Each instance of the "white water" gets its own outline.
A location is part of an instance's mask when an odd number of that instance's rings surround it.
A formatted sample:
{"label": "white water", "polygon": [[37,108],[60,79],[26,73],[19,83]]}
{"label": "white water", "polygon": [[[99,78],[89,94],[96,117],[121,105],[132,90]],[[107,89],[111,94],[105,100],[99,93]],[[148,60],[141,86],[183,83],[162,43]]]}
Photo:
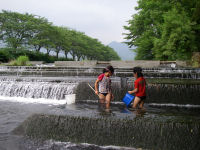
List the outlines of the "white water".
{"label": "white water", "polygon": [[32,99],[35,99],[35,101],[44,101],[48,99],[52,101],[54,100],[58,101],[59,100],[60,101],[65,99],[65,95],[74,94],[74,88],[75,88],[77,84],[75,83],[68,83],[62,82],[58,83],[52,82],[28,82],[6,81],[1,81],[0,84],[0,96],[2,96],[3,97],[0,99],[5,99],[4,97],[8,97],[6,99],[8,99],[12,100],[13,98],[16,99],[18,97],[20,97],[20,99],[27,98],[27,100],[32,101]]}
{"label": "white water", "polygon": [[43,147],[41,148],[47,149],[51,149],[54,145],[55,147],[55,145],[60,147],[63,150],[69,150],[74,149],[76,150],[81,148],[86,149],[91,149],[106,150],[135,150],[137,149],[128,147],[112,146],[114,145],[106,146],[99,146],[94,144],[84,143],[77,144],[69,142],[62,142],[58,141],[48,140],[49,141],[45,141],[45,143]]}
{"label": "white water", "polygon": [[27,104],[31,103],[34,104],[40,104],[55,105],[62,105],[67,103],[67,100],[63,99],[65,100],[50,99],[49,101],[49,99],[41,98],[37,99],[31,98],[15,97],[10,97],[0,96],[0,101],[4,101],[15,102]]}
{"label": "white water", "polygon": [[156,103],[150,103],[147,105],[152,106],[166,107],[174,107],[187,108],[200,108],[200,105],[185,104],[180,104],[166,103],[160,103],[162,104]]}

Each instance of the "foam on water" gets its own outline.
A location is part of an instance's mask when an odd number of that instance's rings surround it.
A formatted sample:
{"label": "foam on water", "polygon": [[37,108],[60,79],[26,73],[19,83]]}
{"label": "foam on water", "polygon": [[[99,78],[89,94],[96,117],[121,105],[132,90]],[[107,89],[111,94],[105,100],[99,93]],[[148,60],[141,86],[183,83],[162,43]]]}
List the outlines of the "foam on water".
{"label": "foam on water", "polygon": [[186,104],[180,104],[166,103],[159,104],[157,103],[150,103],[147,105],[152,106],[166,107],[174,107],[187,108],[200,108],[200,105],[196,105]]}
{"label": "foam on water", "polygon": [[[144,104],[150,106],[165,107],[169,107],[184,108],[200,108],[200,105],[185,104],[180,104],[166,103],[146,103]],[[84,103],[98,103],[98,100],[85,100]],[[112,102],[111,100],[111,104],[118,105],[125,105],[124,102],[120,101],[122,102],[118,101],[120,102]]]}
{"label": "foam on water", "polygon": [[53,147],[59,147],[61,149],[65,150],[69,150],[74,149],[72,150],[77,150],[81,148],[82,149],[91,149],[106,150],[123,150],[121,149],[126,150],[136,150],[135,148],[127,147],[123,147],[111,145],[107,146],[101,146],[93,144],[85,143],[76,144],[71,142],[63,142],[50,140],[46,140],[48,141],[45,141],[43,146],[39,148],[43,148],[44,150],[49,149],[51,149]]}
{"label": "foam on water", "polygon": [[56,105],[62,105],[67,103],[67,100],[63,99],[65,100],[50,99],[41,98],[37,99],[32,98],[16,97],[12,97],[0,96],[0,101],[4,101],[15,102],[29,104],[29,103],[32,104],[30,103],[35,104],[41,104]]}

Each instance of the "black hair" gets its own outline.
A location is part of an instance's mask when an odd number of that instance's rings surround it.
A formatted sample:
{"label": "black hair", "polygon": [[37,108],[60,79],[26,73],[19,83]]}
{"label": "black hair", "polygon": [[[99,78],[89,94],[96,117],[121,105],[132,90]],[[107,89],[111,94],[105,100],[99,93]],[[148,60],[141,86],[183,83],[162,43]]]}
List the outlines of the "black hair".
{"label": "black hair", "polygon": [[138,78],[139,77],[143,77],[142,70],[142,68],[140,67],[134,67],[133,70],[134,73],[137,73]]}
{"label": "black hair", "polygon": [[114,68],[110,65],[108,66],[107,67],[103,69],[103,73],[108,72],[110,71],[113,75],[114,71]]}

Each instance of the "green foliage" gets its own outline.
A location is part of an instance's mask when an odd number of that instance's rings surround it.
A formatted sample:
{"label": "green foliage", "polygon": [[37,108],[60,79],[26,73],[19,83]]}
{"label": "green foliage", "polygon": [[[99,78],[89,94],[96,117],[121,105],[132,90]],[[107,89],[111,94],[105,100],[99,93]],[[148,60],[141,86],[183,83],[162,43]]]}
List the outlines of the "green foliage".
{"label": "green foliage", "polygon": [[17,61],[15,60],[13,60],[9,62],[8,66],[18,66]]}
{"label": "green foliage", "polygon": [[197,52],[193,53],[191,61],[193,67],[200,68],[200,52]]}
{"label": "green foliage", "polygon": [[9,55],[9,53],[5,51],[0,51],[0,62],[3,62],[4,63],[9,61],[10,60]]}
{"label": "green foliage", "polygon": [[124,27],[124,28],[130,32],[126,36],[127,42],[130,47],[133,45],[137,46],[136,53],[137,54],[136,59],[147,59],[170,60],[186,60],[191,59],[192,53],[196,51],[200,51],[200,14],[199,16],[200,8],[200,0],[194,0],[193,1],[187,0],[178,1],[164,0],[139,0],[137,9],[138,13],[134,15],[130,21],[129,19],[129,25]]}
{"label": "green foliage", "polygon": [[11,61],[9,64],[9,65],[14,66],[24,66],[31,65],[27,62],[29,62],[29,58],[26,56],[20,56],[16,59],[18,60]]}
{"label": "green foliage", "polygon": [[48,24],[47,20],[43,18],[38,17],[30,14],[22,14],[15,12],[11,12],[3,10],[1,14],[0,12],[0,31],[2,34],[2,39],[8,46],[16,49],[16,48],[20,47],[24,44],[27,44],[29,40],[30,39],[38,35],[36,34],[40,32],[41,27],[44,24]]}
{"label": "green foliage", "polygon": [[193,49],[194,51],[195,49],[193,42],[194,40],[194,35],[192,31],[192,29],[190,25],[190,21],[184,11],[180,12],[178,12],[174,7],[171,11],[167,12],[164,16],[164,22],[162,25],[162,35],[160,39],[159,38],[155,38],[154,48],[155,50],[155,57],[162,60],[164,59],[175,60],[177,59],[184,60],[188,59],[192,56],[190,55]]}
{"label": "green foliage", "polygon": [[27,65],[28,61],[29,63],[29,58],[26,56],[19,56],[16,61],[17,61],[17,64],[21,66],[23,66]]}
{"label": "green foliage", "polygon": [[[19,48],[21,49],[14,50],[10,48],[4,48],[0,49],[0,60],[3,59],[4,59],[6,60],[1,62],[6,62],[17,59],[20,56],[28,56],[30,61],[43,61],[47,63],[53,63],[55,61],[66,61],[71,60],[73,59],[65,58],[58,58],[54,56],[50,56],[46,54],[40,52],[34,51],[30,51],[25,49]],[[3,56],[6,55],[7,57],[1,57],[1,53],[3,53]]]}
{"label": "green foliage", "polygon": [[[97,40],[90,37],[81,32],[64,27],[60,27],[52,25],[47,19],[41,17],[26,13],[27,14],[21,14],[16,12],[12,12],[3,10],[0,14],[0,40],[7,45],[7,47],[12,49],[12,54],[14,57],[26,54],[32,60],[44,59],[43,61],[49,62],[60,59],[58,57],[61,52],[65,54],[65,60],[68,60],[68,54],[71,54],[73,60],[85,60],[83,59],[90,60],[120,60],[119,56],[114,51],[112,48],[109,48]],[[48,56],[52,50],[56,53],[56,57],[46,56],[43,57],[40,53],[41,48],[46,49],[47,54]],[[30,50],[30,52],[24,51],[22,49]],[[31,51],[37,51],[38,53],[32,53]]]}

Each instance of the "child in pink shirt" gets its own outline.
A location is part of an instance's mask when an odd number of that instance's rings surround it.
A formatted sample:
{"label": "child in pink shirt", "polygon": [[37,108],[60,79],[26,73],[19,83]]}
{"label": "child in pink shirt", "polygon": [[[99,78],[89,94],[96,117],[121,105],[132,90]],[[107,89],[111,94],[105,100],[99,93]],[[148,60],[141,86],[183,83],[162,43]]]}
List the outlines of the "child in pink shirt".
{"label": "child in pink shirt", "polygon": [[114,68],[111,66],[107,66],[107,67],[103,69],[103,73],[99,75],[95,83],[95,92],[99,97],[100,103],[106,103],[106,108],[109,109],[110,107],[110,103],[111,99],[115,98],[114,97],[111,91],[111,81],[110,77],[114,72]]}

